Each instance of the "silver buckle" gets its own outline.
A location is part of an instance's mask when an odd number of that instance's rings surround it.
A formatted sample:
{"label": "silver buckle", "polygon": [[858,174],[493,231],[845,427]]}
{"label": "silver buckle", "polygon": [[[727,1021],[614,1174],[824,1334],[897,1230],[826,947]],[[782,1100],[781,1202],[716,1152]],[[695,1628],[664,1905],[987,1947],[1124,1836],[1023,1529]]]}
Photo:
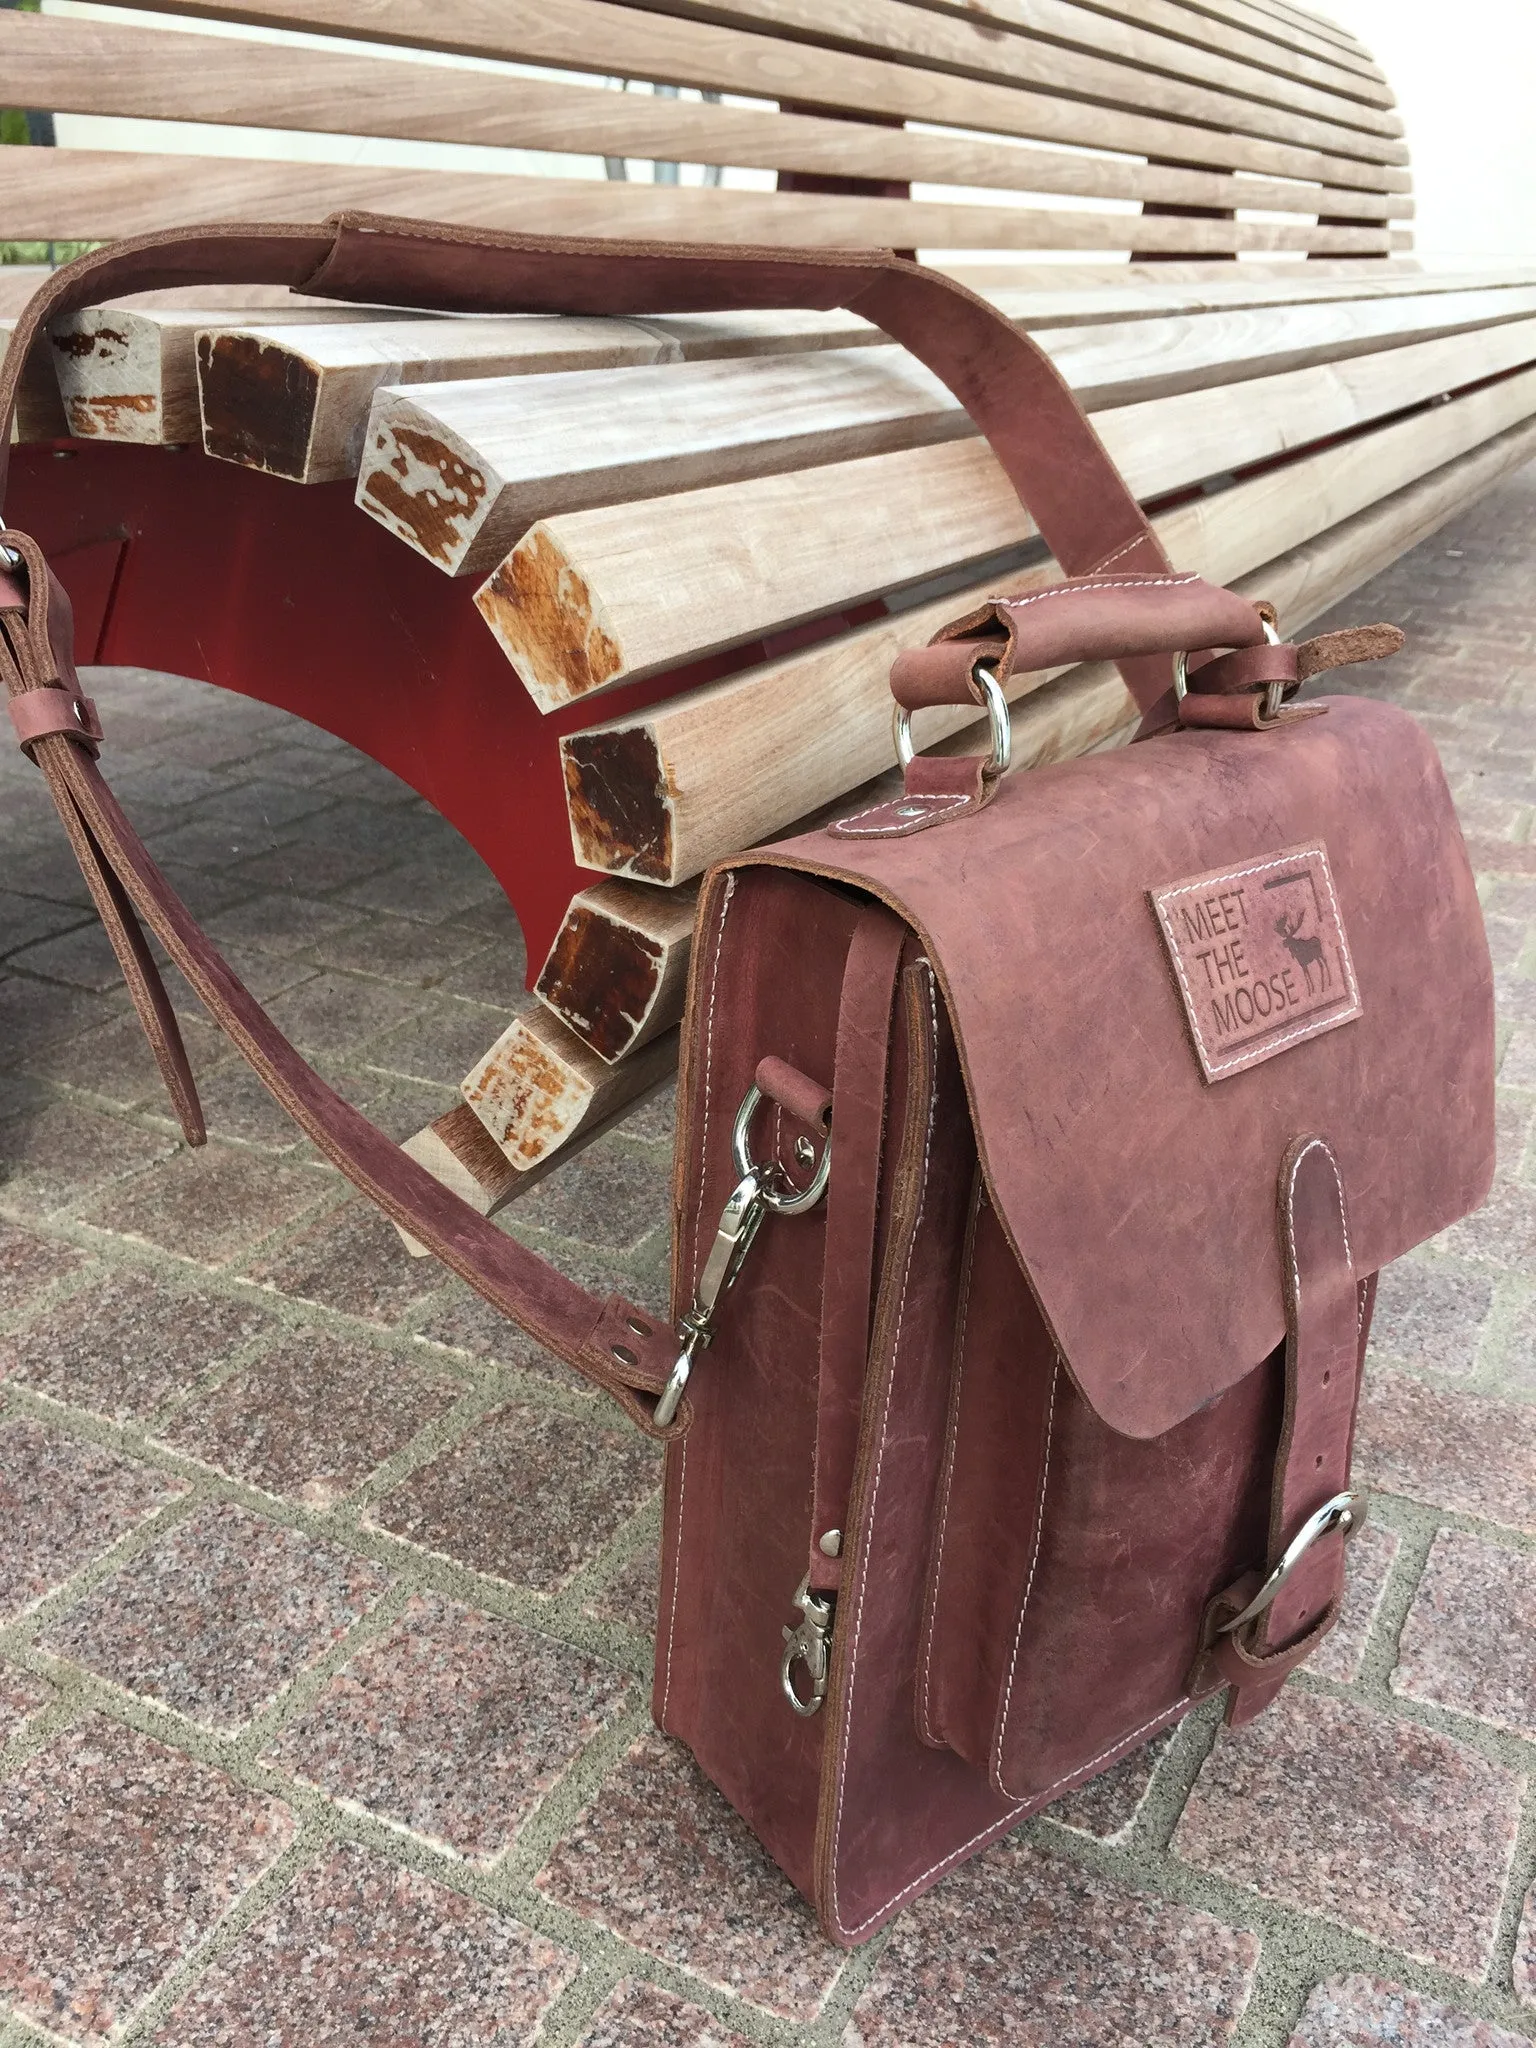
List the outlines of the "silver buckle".
{"label": "silver buckle", "polygon": [[[829,1685],[829,1640],[833,1609],[832,1599],[810,1591],[808,1572],[793,1596],[794,1604],[800,1608],[803,1618],[795,1628],[784,1627],[781,1632],[786,1646],[781,1661],[781,1689],[792,1708],[800,1717],[811,1717],[821,1708]],[[797,1662],[805,1664],[810,1690],[803,1698],[796,1689],[793,1673]]]}
{"label": "silver buckle", "polygon": [[[12,548],[3,542],[0,542],[0,563],[14,570],[23,566],[23,558],[19,551]],[[0,533],[8,530],[4,518],[0,516]]]}
{"label": "silver buckle", "polygon": [[1234,1634],[1267,1611],[1310,1548],[1324,1536],[1338,1529],[1347,1539],[1364,1523],[1366,1509],[1365,1496],[1345,1490],[1327,1501],[1307,1519],[1257,1593],[1238,1615],[1221,1626],[1219,1633]]}
{"label": "silver buckle", "polygon": [[[978,658],[971,670],[972,678],[982,690],[991,728],[992,753],[982,773],[990,780],[1005,774],[1011,765],[1011,721],[1008,703],[996,678],[997,661]],[[898,762],[905,773],[915,755],[911,729],[912,712],[898,703],[893,709],[893,739]]]}
{"label": "silver buckle", "polygon": [[[1286,683],[1276,679],[1266,686],[1262,715],[1263,723],[1273,723],[1282,708]],[[1177,651],[1174,656],[1173,686],[1176,703],[1182,704],[1188,693],[1188,651]],[[1270,645],[1280,645],[1281,638],[1271,611],[1266,607],[1259,610],[1260,621],[1266,642]]]}

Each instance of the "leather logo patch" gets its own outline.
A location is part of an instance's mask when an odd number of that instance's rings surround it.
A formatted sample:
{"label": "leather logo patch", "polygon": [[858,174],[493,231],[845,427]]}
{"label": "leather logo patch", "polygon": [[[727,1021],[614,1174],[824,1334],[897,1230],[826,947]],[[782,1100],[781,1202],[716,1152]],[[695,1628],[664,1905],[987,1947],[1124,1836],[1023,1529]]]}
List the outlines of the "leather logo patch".
{"label": "leather logo patch", "polygon": [[1348,1023],[1362,1014],[1359,991],[1323,842],[1315,842],[1149,891],[1179,984],[1197,1056],[1208,1083],[1252,1067],[1297,1044]]}

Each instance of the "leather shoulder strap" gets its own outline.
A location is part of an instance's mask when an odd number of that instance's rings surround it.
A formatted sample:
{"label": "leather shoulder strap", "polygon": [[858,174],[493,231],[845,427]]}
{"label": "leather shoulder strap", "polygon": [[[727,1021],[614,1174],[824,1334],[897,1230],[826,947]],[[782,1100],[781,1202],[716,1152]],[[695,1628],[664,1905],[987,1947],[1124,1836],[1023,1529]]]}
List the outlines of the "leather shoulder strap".
{"label": "leather shoulder strap", "polygon": [[[871,320],[921,359],[960,400],[983,433],[1054,555],[1068,575],[1090,574],[1112,556],[1123,571],[1166,569],[1167,559],[1138,504],[1050,357],[991,305],[946,275],[881,251],[782,250],[532,236],[345,212],[323,225],[207,226],[115,242],[63,268],[35,294],[18,321],[0,378],[0,505],[9,457],[10,427],[24,362],[52,318],[130,291],[219,283],[286,283],[296,291],[345,300],[479,312],[539,311],[614,315],[777,308],[846,308]],[[1143,712],[1160,700],[1172,677],[1145,661],[1125,664],[1126,679]]]}

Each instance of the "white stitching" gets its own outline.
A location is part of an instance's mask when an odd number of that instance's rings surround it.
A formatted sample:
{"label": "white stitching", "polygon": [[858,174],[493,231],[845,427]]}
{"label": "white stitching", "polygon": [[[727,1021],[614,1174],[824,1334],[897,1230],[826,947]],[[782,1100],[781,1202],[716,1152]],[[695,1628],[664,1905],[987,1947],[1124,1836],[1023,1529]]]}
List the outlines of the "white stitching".
{"label": "white stitching", "polygon": [[1070,595],[1095,595],[1106,589],[1133,589],[1140,590],[1161,587],[1184,587],[1198,583],[1201,579],[1192,573],[1177,576],[1138,578],[1134,580],[1113,580],[1079,585],[1061,584],[1025,597],[1000,596],[987,600],[995,607],[1010,610],[1020,610],[1031,604]]}
{"label": "white stitching", "polygon": [[842,1927],[837,1900],[839,1848],[847,1777],[847,1757],[851,1735],[854,1687],[857,1673],[857,1650],[887,1433],[890,1404],[894,1386],[913,1258],[926,1209],[929,1165],[938,1098],[938,1035],[936,981],[930,964],[922,962],[928,973],[933,1062],[918,1207],[908,1244],[881,1416],[880,1441],[871,1485],[851,1641],[847,1653],[848,1690],[843,1713],[841,1751],[838,1766],[838,1802],[834,1823],[830,1864],[831,1909],[834,1922],[845,1935],[858,1932]]}
{"label": "white stitching", "polygon": [[854,1938],[874,1920],[892,1911],[935,1876],[962,1859],[978,1844],[1002,1832],[1027,1809],[1037,1809],[1048,1802],[1061,1789],[1091,1774],[1102,1764],[1126,1750],[1148,1732],[1170,1721],[1190,1704],[1190,1695],[1184,1695],[1170,1707],[1161,1711],[1133,1732],[1120,1738],[1087,1763],[1076,1766],[1043,1790],[1016,1804],[1004,1815],[990,1823],[958,1848],[937,1861],[900,1891],[851,1929],[838,1923],[840,1932]]}
{"label": "white stitching", "polygon": [[937,1539],[928,1590],[931,1606],[923,1631],[922,1682],[918,1697],[923,1733],[928,1740],[937,1741],[931,1708],[931,1660],[941,1595],[943,1565],[961,1406],[975,1249],[987,1203],[985,1185],[979,1183],[962,1271],[960,1308],[956,1338],[954,1380],[939,1495]]}
{"label": "white stitching", "polygon": [[[1363,1011],[1347,939],[1326,856],[1326,848],[1320,845],[1298,848],[1271,860],[1225,871],[1193,883],[1152,892],[1155,910],[1166,939],[1185,1002],[1190,1024],[1207,1071],[1213,1077],[1258,1063],[1291,1043],[1349,1020]],[[1327,888],[1350,994],[1349,1006],[1341,1013],[1313,1013],[1302,1025],[1276,1038],[1269,1038],[1226,1062],[1212,1060],[1200,1027],[1198,1006],[1185,973],[1177,939],[1165,907],[1183,894],[1203,892],[1219,883],[1263,872],[1311,854],[1318,855]]]}
{"label": "white stitching", "polygon": [[992,1776],[995,1786],[1006,1798],[1015,1796],[1003,1781],[1002,1753],[1007,1731],[1011,1701],[1026,1612],[1036,1575],[1042,1540],[1052,1448],[1055,1405],[1061,1367],[1060,1353],[1056,1353],[1053,1369],[1046,1425],[1044,1464],[1041,1479],[1034,1540],[1029,1571],[1019,1607],[1014,1643],[1005,1690],[993,1740]]}
{"label": "white stitching", "polygon": [[[918,793],[891,798],[846,818],[835,820],[827,830],[847,836],[875,836],[908,829],[911,821],[899,828],[876,827],[864,833],[855,833],[848,829],[857,824],[859,820],[886,812],[899,805],[916,804],[942,805],[950,809],[960,808],[972,801],[971,794],[937,793]],[[936,817],[941,812],[935,811],[929,814]]]}
{"label": "white stitching", "polygon": [[[714,1019],[725,924],[734,895],[736,874],[728,874],[715,939],[715,948],[705,1034],[703,1085],[703,1117],[701,1125],[701,1182],[707,1153]],[[682,1540],[687,1444],[685,1436],[680,1445],[676,1534],[660,1718],[665,1721],[670,1700],[674,1640],[679,1599],[683,1544]],[[697,1206],[693,1239],[693,1270],[697,1268],[699,1244],[703,1218],[702,1200]]]}
{"label": "white stitching", "polygon": [[1089,573],[1095,575],[1099,574],[1111,564],[1141,546],[1147,535],[1142,534],[1122,545],[1103,557]]}

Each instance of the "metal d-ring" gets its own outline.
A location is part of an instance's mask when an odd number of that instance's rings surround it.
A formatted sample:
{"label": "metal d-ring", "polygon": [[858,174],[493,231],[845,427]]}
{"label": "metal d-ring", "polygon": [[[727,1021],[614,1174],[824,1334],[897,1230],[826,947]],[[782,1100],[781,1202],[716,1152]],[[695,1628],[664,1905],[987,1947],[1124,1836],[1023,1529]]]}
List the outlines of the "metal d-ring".
{"label": "metal d-ring", "polygon": [[732,1137],[734,1163],[739,1176],[756,1176],[760,1200],[776,1214],[793,1216],[807,1212],[821,1200],[828,1186],[831,1168],[832,1139],[827,1135],[812,1179],[803,1191],[796,1191],[781,1170],[756,1164],[751,1159],[749,1145],[751,1123],[764,1096],[754,1083],[746,1093],[735,1120]]}
{"label": "metal d-ring", "polygon": [[[1286,683],[1280,679],[1274,679],[1266,687],[1262,716],[1265,723],[1272,723],[1282,708]],[[1188,651],[1177,651],[1174,656],[1173,687],[1176,702],[1181,704],[1188,693]],[[1265,640],[1270,645],[1280,645],[1281,639],[1271,610],[1266,606],[1259,608],[1259,617]]]}
{"label": "metal d-ring", "polygon": [[[991,728],[992,754],[982,771],[989,780],[1005,774],[1011,765],[1011,722],[1008,703],[996,678],[996,660],[980,658],[972,666],[971,675],[983,694]],[[904,772],[909,767],[915,755],[911,729],[912,714],[908,708],[898,703],[893,709],[893,738],[898,761]]]}
{"label": "metal d-ring", "polygon": [[1307,1519],[1255,1596],[1240,1613],[1222,1625],[1221,1633],[1234,1634],[1266,1612],[1311,1547],[1324,1536],[1338,1529],[1347,1539],[1365,1518],[1362,1497],[1345,1490],[1328,1500]]}

